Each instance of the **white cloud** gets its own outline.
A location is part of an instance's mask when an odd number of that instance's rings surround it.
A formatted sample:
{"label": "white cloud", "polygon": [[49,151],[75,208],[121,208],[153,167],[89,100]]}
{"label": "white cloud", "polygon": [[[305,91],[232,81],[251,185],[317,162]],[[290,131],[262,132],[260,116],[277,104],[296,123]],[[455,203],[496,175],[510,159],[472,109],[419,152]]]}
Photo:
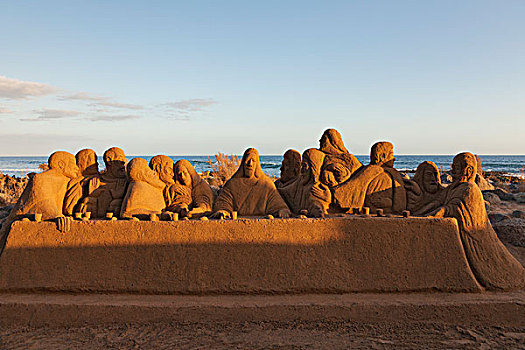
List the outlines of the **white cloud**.
{"label": "white cloud", "polygon": [[96,116],[88,118],[88,120],[93,121],[111,121],[109,122],[120,121],[131,120],[140,118],[140,116],[134,115],[103,115],[99,116]]}
{"label": "white cloud", "polygon": [[0,114],[3,114],[12,113],[12,110],[8,109],[9,108],[0,107]]}
{"label": "white cloud", "polygon": [[100,101],[102,102],[90,103],[89,105],[94,107],[101,106],[116,108],[129,109],[140,110],[145,108],[141,105],[120,103],[112,101]]}
{"label": "white cloud", "polygon": [[190,112],[191,111],[201,111],[208,107],[218,103],[218,102],[212,99],[186,99],[188,100],[183,100],[175,102],[167,103],[163,104],[163,105],[173,109],[181,112],[184,111]]}
{"label": "white cloud", "polygon": [[49,85],[35,82],[31,82],[23,81],[15,79],[8,78],[4,76],[0,76],[0,98],[13,99],[24,99],[32,97],[43,96],[53,94],[58,90],[56,88]]}
{"label": "white cloud", "polygon": [[36,110],[33,112],[39,115],[35,118],[21,118],[20,121],[44,121],[76,117],[82,114],[81,112],[69,110],[47,109],[43,109],[41,110]]}
{"label": "white cloud", "polygon": [[110,99],[107,97],[102,96],[94,95],[84,92],[80,92],[78,93],[77,93],[65,96],[61,96],[60,95],[59,100],[73,100],[92,101],[106,101]]}

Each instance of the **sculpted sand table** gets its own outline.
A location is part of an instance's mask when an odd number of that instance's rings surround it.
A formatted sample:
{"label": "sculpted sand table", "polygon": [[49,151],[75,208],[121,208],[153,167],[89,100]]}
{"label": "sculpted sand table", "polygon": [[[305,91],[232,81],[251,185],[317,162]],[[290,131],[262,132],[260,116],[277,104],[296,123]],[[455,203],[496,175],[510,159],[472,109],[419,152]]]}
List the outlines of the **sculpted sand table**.
{"label": "sculpted sand table", "polygon": [[215,217],[229,217],[234,210],[241,216],[259,216],[271,214],[281,217],[289,217],[290,211],[278,192],[274,184],[267,175],[262,172],[258,152],[253,148],[249,148],[244,153],[239,169],[225,185],[221,191],[214,205]]}
{"label": "sculpted sand table", "polygon": [[481,192],[475,183],[476,171],[476,160],[473,154],[466,152],[455,156],[452,166],[454,181],[446,190],[446,196],[444,204],[432,213],[434,217],[453,217],[458,221],[461,239],[470,267],[477,279],[485,288],[507,290],[525,287],[525,271],[521,264],[512,256],[498,238],[490,223],[486,212],[484,200]]}

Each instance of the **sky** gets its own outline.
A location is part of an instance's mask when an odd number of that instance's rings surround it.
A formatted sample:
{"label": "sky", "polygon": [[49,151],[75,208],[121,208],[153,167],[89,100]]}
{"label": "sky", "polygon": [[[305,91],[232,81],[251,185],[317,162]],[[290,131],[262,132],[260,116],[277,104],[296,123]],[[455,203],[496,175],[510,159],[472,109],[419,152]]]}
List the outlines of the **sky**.
{"label": "sky", "polygon": [[120,146],[130,155],[170,154],[175,155],[241,154],[248,147],[256,147],[261,154],[281,154],[291,147],[301,151],[317,145],[325,128],[339,129],[350,152],[367,155],[372,144],[383,139],[394,143],[396,154],[454,154],[466,150],[481,154],[525,154],[525,0],[487,1],[285,1],[20,1],[0,2],[0,155],[47,155],[58,149],[73,152],[89,147],[100,153],[112,146]]}

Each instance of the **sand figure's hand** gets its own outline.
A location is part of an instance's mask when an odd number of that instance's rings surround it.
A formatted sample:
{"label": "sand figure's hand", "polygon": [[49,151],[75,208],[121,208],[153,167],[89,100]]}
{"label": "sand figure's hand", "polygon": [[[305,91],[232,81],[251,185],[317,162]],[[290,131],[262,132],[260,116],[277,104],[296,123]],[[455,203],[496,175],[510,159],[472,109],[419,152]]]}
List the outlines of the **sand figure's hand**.
{"label": "sand figure's hand", "polygon": [[70,231],[71,226],[71,222],[73,221],[72,217],[66,217],[62,216],[57,218],[57,228],[60,232],[65,233]]}
{"label": "sand figure's hand", "polygon": [[231,217],[231,215],[228,211],[222,210],[220,210],[216,212],[210,217],[217,219],[226,219]]}
{"label": "sand figure's hand", "polygon": [[438,218],[443,218],[445,215],[445,207],[440,207],[433,211],[427,216],[431,217]]}
{"label": "sand figure's hand", "polygon": [[281,209],[280,211],[279,209],[278,216],[280,218],[289,218],[291,215],[291,213],[289,209]]}

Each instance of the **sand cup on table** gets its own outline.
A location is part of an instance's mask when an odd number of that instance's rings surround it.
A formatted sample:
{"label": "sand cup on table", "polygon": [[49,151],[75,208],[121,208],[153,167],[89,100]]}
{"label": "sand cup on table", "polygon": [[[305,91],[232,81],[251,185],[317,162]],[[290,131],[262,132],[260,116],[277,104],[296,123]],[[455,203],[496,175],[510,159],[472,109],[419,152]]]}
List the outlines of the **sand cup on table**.
{"label": "sand cup on table", "polygon": [[177,213],[170,213],[170,220],[173,221],[178,221],[179,217],[179,214]]}
{"label": "sand cup on table", "polygon": [[362,210],[363,215],[370,215],[370,208],[368,207],[363,207]]}
{"label": "sand cup on table", "polygon": [[85,221],[89,221],[91,217],[91,212],[88,212],[84,213],[84,216],[82,220]]}
{"label": "sand cup on table", "polygon": [[378,209],[376,210],[376,214],[379,218],[380,217],[384,216],[384,212],[383,209]]}
{"label": "sand cup on table", "polygon": [[107,212],[106,215],[106,219],[111,220],[113,217],[114,213],[112,212]]}
{"label": "sand cup on table", "polygon": [[236,220],[237,218],[237,211],[232,211],[231,216],[232,220]]}
{"label": "sand cup on table", "polygon": [[82,214],[81,212],[78,212],[74,213],[74,218],[78,220],[81,220],[82,218]]}
{"label": "sand cup on table", "polygon": [[402,212],[402,216],[405,218],[406,218],[410,217],[410,212],[409,210],[405,210]]}
{"label": "sand cup on table", "polygon": [[150,213],[150,221],[159,221],[159,218],[157,214],[152,213],[151,215]]}
{"label": "sand cup on table", "polygon": [[42,213],[35,213],[34,216],[34,221],[37,222],[41,222],[42,220]]}

